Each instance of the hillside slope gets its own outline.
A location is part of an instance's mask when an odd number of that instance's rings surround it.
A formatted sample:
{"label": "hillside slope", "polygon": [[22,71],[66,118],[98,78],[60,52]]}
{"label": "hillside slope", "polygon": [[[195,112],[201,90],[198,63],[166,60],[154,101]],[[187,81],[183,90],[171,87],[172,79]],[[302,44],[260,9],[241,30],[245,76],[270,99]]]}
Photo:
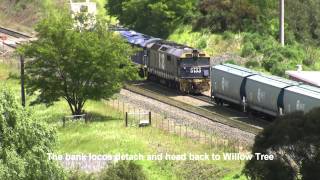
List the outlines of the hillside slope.
{"label": "hillside slope", "polygon": [[[49,9],[55,9],[63,7],[68,7],[69,0],[0,0],[0,26],[4,26],[24,32],[32,33],[34,26],[44,15]],[[97,7],[100,15],[105,15],[106,13],[104,6],[107,0],[90,0],[97,3]],[[75,2],[82,2],[86,0],[72,0]]]}

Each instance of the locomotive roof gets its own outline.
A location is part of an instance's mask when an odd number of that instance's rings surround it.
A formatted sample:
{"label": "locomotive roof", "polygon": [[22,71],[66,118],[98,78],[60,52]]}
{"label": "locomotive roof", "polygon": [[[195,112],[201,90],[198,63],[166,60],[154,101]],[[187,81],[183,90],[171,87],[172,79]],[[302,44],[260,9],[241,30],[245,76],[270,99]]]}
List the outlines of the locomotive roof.
{"label": "locomotive roof", "polygon": [[145,47],[161,51],[174,56],[181,58],[185,58],[188,56],[186,55],[191,55],[195,52],[197,52],[200,56],[201,57],[209,57],[204,53],[194,48],[184,45],[169,41],[167,41],[140,33],[124,28],[113,28],[114,31],[119,32],[122,37],[126,39],[128,43],[142,47]]}
{"label": "locomotive roof", "polygon": [[171,55],[174,56],[181,58],[186,58],[191,55],[191,59],[193,53],[196,52],[201,56],[198,57],[206,57],[210,58],[205,53],[200,51],[197,49],[184,45],[169,41],[161,40],[163,41],[158,41],[151,45],[153,46],[149,47],[152,49],[161,51]]}
{"label": "locomotive roof", "polygon": [[145,46],[143,46],[145,42],[151,39],[155,39],[153,37],[149,36],[133,31],[129,31],[123,30],[125,31],[119,31],[119,32],[123,38],[124,38],[131,44],[138,45],[143,47]]}

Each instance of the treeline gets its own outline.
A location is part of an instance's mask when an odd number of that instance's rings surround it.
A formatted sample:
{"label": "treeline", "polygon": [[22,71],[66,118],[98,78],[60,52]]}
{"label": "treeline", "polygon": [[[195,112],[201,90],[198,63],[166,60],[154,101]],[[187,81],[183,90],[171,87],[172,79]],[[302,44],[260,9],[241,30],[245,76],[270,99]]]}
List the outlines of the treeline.
{"label": "treeline", "polygon": [[[171,34],[178,28],[185,25],[192,26],[193,31],[205,34],[211,33],[216,34],[222,34],[223,37],[235,37],[234,34],[241,34],[242,40],[239,55],[247,59],[246,67],[253,68],[267,71],[275,75],[284,76],[286,70],[295,69],[297,64],[304,64],[304,69],[313,70],[320,69],[320,51],[318,50],[320,34],[320,4],[315,0],[307,0],[285,1],[285,47],[281,47],[278,42],[279,36],[279,0],[110,0],[106,6],[110,15],[117,17],[121,24],[140,32],[157,37],[167,38]],[[202,42],[202,47],[206,47],[209,42]]]}
{"label": "treeline", "polygon": [[[110,0],[106,6],[110,14],[119,18],[121,24],[128,26],[136,30],[147,34],[165,38],[182,24],[192,24],[195,30],[208,29],[214,33],[221,33],[226,31],[239,32],[257,32],[261,34],[273,35],[276,39],[278,35],[279,15],[279,0],[195,0]],[[286,32],[287,42],[290,43],[295,40],[306,43],[312,43],[319,46],[320,30],[320,5],[317,0],[298,0],[296,1],[285,1],[286,19]]]}
{"label": "treeline", "polygon": [[108,0],[106,7],[109,14],[118,18],[121,24],[140,32],[153,36],[165,38],[177,28],[181,23],[186,22],[192,19],[193,13],[197,11],[197,0]]}

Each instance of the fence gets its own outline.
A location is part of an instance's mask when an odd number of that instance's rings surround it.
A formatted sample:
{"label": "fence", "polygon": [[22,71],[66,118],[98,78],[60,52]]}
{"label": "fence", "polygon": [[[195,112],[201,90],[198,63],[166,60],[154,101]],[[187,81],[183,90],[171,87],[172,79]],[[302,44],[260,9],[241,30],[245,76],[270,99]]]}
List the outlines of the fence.
{"label": "fence", "polygon": [[1,54],[3,55],[0,55],[0,63],[8,65],[9,67],[14,69],[18,71],[19,69],[20,71],[20,60],[18,55],[10,53],[9,53],[5,55]]}
{"label": "fence", "polygon": [[152,121],[151,126],[161,130],[178,136],[181,138],[187,138],[191,139],[196,142],[203,144],[209,145],[210,148],[233,152],[246,152],[250,150],[247,144],[244,144],[238,140],[230,139],[221,137],[215,134],[213,130],[205,127],[201,124],[193,122],[189,122],[171,117],[167,114],[159,112],[156,112],[145,109],[140,108],[128,103],[122,101],[118,99],[114,99],[106,102],[109,106],[117,111],[121,113],[117,114],[118,118],[124,120],[124,126],[128,125],[128,122],[125,121],[126,117],[126,114],[138,114],[141,112],[152,112],[151,121]]}

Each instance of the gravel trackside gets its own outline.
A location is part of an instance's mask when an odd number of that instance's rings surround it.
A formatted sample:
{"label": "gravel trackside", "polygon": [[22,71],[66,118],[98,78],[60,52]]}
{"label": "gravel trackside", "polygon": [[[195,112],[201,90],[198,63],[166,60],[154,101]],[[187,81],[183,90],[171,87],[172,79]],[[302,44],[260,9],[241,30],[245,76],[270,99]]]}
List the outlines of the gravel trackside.
{"label": "gravel trackside", "polygon": [[119,100],[130,104],[136,108],[142,110],[154,112],[160,114],[164,114],[170,121],[174,121],[176,123],[188,124],[189,125],[196,129],[212,133],[222,138],[230,139],[238,141],[241,143],[251,146],[253,144],[255,136],[254,134],[247,132],[216,122],[214,122],[208,119],[180,109],[166,104],[150,98],[122,89],[119,95]]}

